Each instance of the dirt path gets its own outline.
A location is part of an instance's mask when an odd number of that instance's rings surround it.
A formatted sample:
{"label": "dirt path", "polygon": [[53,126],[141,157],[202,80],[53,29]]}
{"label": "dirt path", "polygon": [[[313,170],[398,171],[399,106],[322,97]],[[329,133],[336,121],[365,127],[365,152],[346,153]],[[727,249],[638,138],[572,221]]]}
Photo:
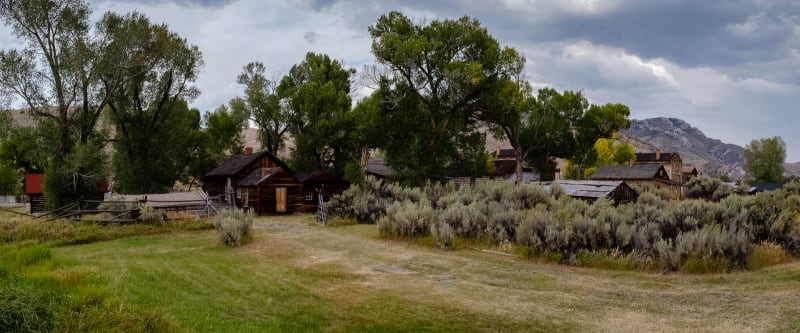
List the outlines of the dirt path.
{"label": "dirt path", "polygon": [[246,247],[256,256],[287,256],[291,263],[297,268],[330,271],[347,277],[316,287],[319,294],[330,298],[348,298],[350,306],[357,307],[376,293],[386,293],[419,303],[445,308],[468,309],[478,315],[500,318],[513,325],[539,321],[561,323],[566,330],[613,332],[683,332],[693,330],[705,332],[762,332],[776,329],[791,331],[792,320],[800,317],[800,266],[798,262],[761,271],[709,276],[688,276],[680,274],[651,274],[578,268],[551,264],[536,263],[529,260],[477,250],[444,251],[402,240],[379,239],[374,225],[323,227],[308,222],[309,217],[288,217],[284,218],[259,218],[254,225],[255,241]]}

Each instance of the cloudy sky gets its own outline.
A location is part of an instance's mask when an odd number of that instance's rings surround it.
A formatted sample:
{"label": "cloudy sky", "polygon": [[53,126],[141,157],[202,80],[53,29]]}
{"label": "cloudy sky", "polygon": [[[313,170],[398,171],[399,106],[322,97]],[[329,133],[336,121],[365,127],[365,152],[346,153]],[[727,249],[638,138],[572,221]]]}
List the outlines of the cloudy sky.
{"label": "cloudy sky", "polygon": [[[421,22],[467,15],[478,19],[501,44],[516,48],[527,58],[526,77],[535,87],[580,90],[594,103],[618,102],[630,106],[632,118],[667,117],[682,118],[712,137],[743,146],[755,138],[782,136],[787,145],[788,161],[800,161],[800,2],[796,0],[736,0],[714,1],[664,0],[552,0],[444,1],[396,0],[378,1],[344,0],[227,0],[124,0],[91,2],[95,20],[108,10],[123,13],[137,9],[156,22],[164,22],[202,50],[206,65],[196,84],[203,93],[191,105],[202,110],[212,110],[240,93],[242,89],[234,80],[244,64],[260,60],[275,77],[281,77],[309,51],[324,53],[359,71],[374,63],[367,27],[375,23],[379,16],[396,9]],[[3,29],[0,33],[0,48],[11,47],[16,43]],[[358,86],[356,94],[369,90]]]}

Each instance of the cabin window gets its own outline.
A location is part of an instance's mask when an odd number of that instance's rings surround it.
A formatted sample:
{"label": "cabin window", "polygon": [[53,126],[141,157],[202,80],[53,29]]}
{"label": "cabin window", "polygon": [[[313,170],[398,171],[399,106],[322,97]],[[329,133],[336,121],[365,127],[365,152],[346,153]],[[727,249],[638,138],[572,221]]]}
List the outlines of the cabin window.
{"label": "cabin window", "polygon": [[304,196],[304,200],[309,202],[314,201],[314,193],[310,191],[306,192],[305,192]]}

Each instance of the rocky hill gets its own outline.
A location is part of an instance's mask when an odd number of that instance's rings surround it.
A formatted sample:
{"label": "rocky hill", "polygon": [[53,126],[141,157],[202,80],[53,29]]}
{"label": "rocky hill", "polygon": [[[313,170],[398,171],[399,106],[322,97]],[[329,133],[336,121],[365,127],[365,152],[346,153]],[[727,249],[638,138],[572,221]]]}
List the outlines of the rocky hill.
{"label": "rocky hill", "polygon": [[618,133],[618,141],[632,144],[637,152],[654,152],[656,148],[660,148],[662,152],[678,152],[683,159],[683,163],[693,165],[702,173],[714,176],[727,175],[734,179],[742,179],[744,175],[744,148],[736,145],[723,143],[719,140],[707,137],[703,132],[680,119],[672,118],[651,118],[642,120],[632,120],[631,128]]}

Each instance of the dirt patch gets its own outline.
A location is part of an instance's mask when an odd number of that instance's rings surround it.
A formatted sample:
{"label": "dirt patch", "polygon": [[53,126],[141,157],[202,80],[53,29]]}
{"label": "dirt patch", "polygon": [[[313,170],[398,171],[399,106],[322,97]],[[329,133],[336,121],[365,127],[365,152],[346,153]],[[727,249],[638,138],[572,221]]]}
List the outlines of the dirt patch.
{"label": "dirt patch", "polygon": [[413,273],[413,271],[399,267],[391,265],[381,264],[373,266],[372,265],[372,270],[378,272],[392,273],[403,274],[408,274]]}

